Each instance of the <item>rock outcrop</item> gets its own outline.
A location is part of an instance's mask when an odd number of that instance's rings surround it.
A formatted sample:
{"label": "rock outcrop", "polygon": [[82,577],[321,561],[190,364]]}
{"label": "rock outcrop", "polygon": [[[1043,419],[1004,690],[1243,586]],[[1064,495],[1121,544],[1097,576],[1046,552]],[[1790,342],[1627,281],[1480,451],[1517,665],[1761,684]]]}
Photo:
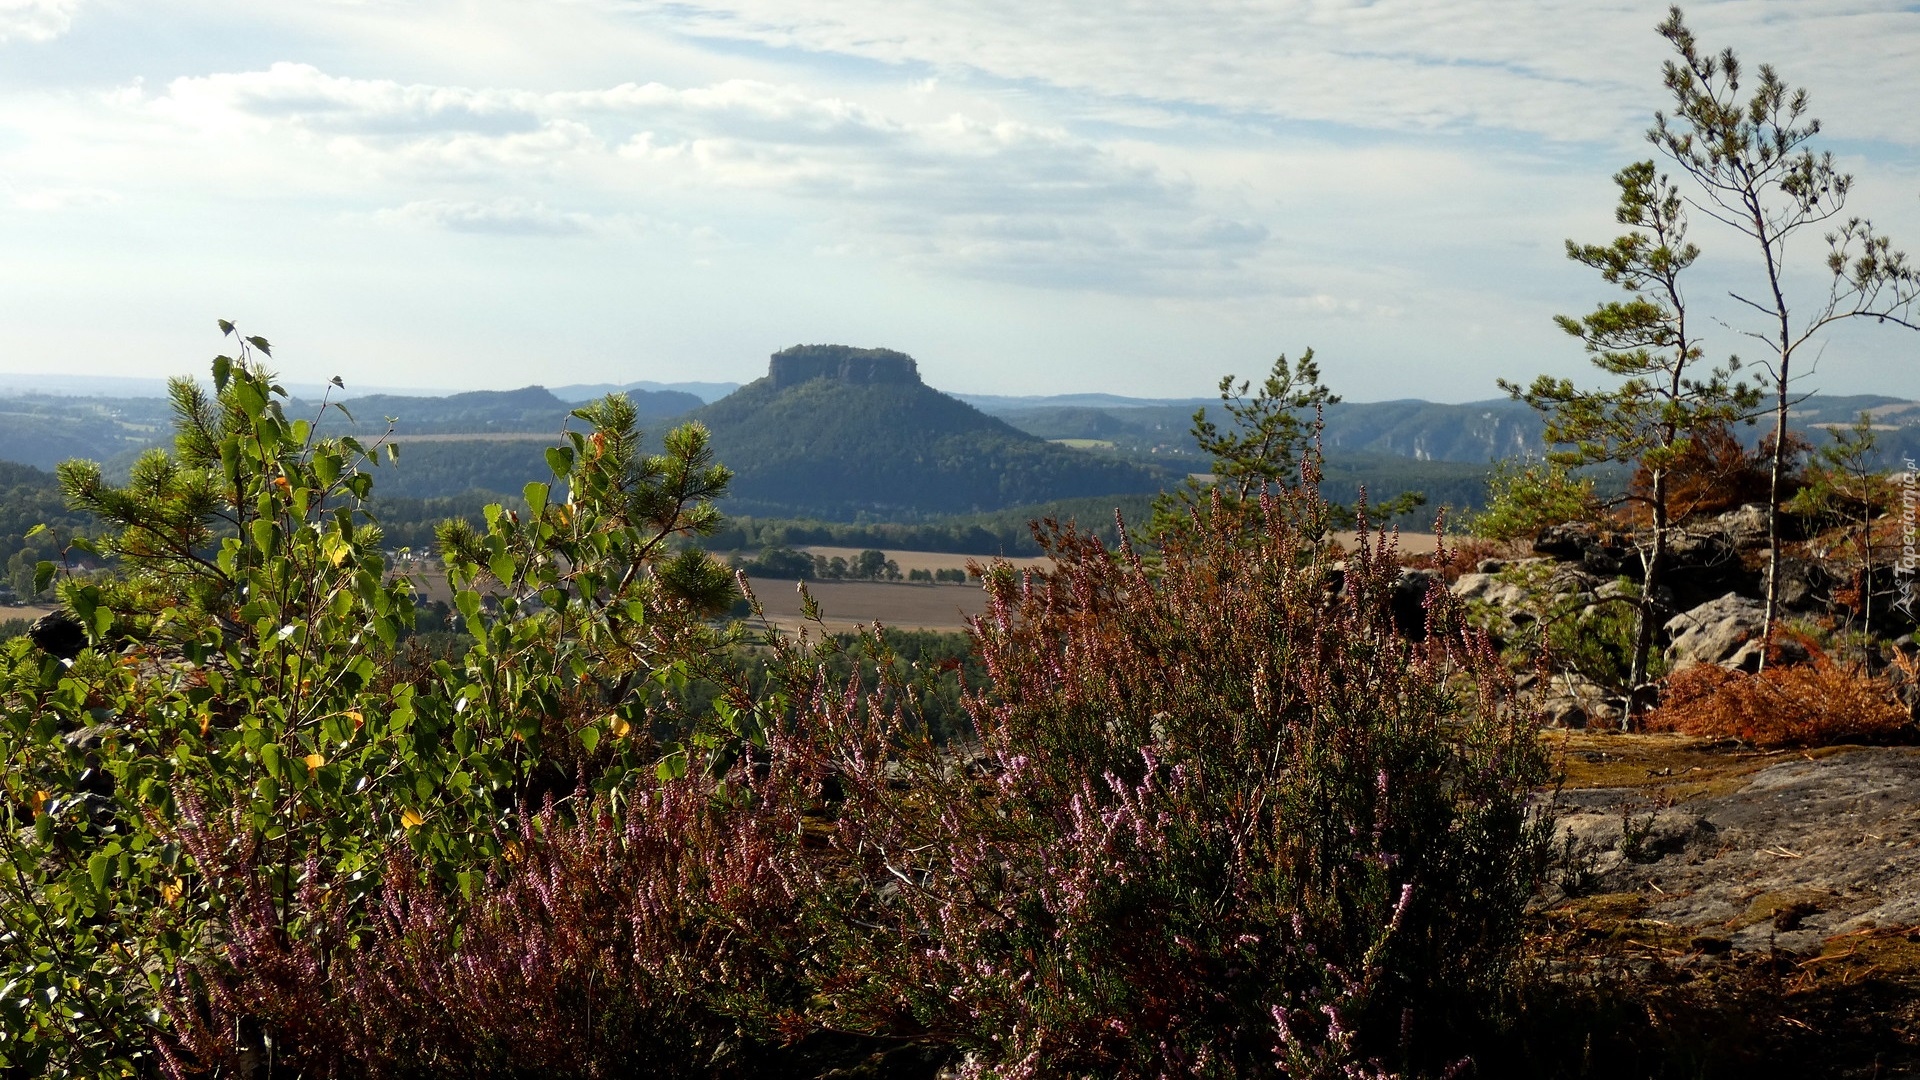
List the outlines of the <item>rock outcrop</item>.
{"label": "rock outcrop", "polygon": [[917,384],[921,382],[915,359],[907,354],[884,348],[859,348],[837,345],[792,346],[770,356],[769,376],[775,389],[783,389],[816,379],[828,379],[856,385]]}
{"label": "rock outcrop", "polygon": [[[1533,542],[1533,558],[1487,561],[1455,582],[1451,589],[1498,645],[1535,651],[1552,631],[1561,655],[1585,653],[1573,662],[1584,674],[1563,670],[1529,685],[1538,705],[1557,726],[1580,727],[1609,721],[1624,711],[1626,691],[1623,684],[1626,673],[1612,670],[1624,644],[1595,642],[1591,633],[1619,634],[1617,620],[1589,617],[1609,604],[1636,604],[1644,577],[1646,530],[1608,529],[1589,523],[1571,523],[1544,528]],[[1755,671],[1762,660],[1767,532],[1763,507],[1745,506],[1715,516],[1691,521],[1669,533],[1666,567],[1654,596],[1661,623],[1655,641],[1672,673],[1705,663]],[[1783,560],[1780,599],[1785,620],[1821,621],[1890,639],[1915,631],[1915,619],[1891,603],[1900,585],[1890,564],[1880,561],[1866,574],[1848,551],[1815,549]],[[1775,637],[1775,657],[1789,661],[1806,659],[1807,650],[1793,634]],[[1863,581],[1874,597],[1870,623],[1856,609]],[[1636,699],[1651,701],[1651,686],[1635,690]]]}

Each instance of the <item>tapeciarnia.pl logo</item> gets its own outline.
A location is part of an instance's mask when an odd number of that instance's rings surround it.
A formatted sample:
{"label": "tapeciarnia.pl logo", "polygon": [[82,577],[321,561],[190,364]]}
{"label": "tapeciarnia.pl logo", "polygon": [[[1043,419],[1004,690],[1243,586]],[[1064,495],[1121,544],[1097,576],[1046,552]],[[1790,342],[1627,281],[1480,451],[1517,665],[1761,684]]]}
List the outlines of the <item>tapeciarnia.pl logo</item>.
{"label": "tapeciarnia.pl logo", "polygon": [[1920,481],[1914,457],[1903,457],[1904,471],[1896,477],[1901,489],[1901,556],[1896,567],[1899,597],[1893,605],[1911,619],[1915,617],[1914,604],[1920,601],[1920,515]]}

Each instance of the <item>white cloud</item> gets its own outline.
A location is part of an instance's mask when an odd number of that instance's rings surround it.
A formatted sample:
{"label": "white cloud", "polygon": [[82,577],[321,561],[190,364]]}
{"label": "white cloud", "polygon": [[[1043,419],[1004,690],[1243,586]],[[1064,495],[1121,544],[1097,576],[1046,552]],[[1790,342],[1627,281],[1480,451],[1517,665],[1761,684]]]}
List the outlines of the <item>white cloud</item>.
{"label": "white cloud", "polygon": [[33,42],[46,42],[62,36],[70,29],[75,13],[81,5],[81,0],[0,0],[0,42],[20,41]]}
{"label": "white cloud", "polygon": [[743,197],[759,207],[822,207],[811,215],[838,241],[927,270],[1077,287],[1193,291],[1261,247],[1265,226],[1208,206],[1192,181],[1056,126],[956,114],[933,120],[904,119],[841,97],[808,95],[792,87],[739,79],[689,89],[634,82],[598,90],[550,92],[413,84],[332,76],[310,65],[279,62],[264,70],[175,79],[159,97],[115,98],[136,113],[211,136],[288,143],[290,183],[321,161],[416,191],[377,220],[433,224],[446,229],[552,235],[582,232],[591,217],[568,216],[516,197],[489,201],[420,189],[486,183],[551,183],[600,212],[656,214],[652,205],[665,191],[733,213]]}
{"label": "white cloud", "polygon": [[[626,9],[692,35],[939,70],[964,69],[1106,99],[1384,130],[1485,129],[1557,139],[1612,139],[1636,135],[1659,100],[1658,65],[1666,47],[1651,30],[1663,13],[1657,6],[1622,0],[1550,0],[1521,4],[1491,0],[1133,0],[849,0],[633,0]],[[1834,75],[1831,97],[1851,129],[1863,136],[1920,145],[1920,113],[1884,107],[1887,87],[1914,87],[1920,21],[1902,0],[1844,0],[1816,6],[1789,0],[1689,4],[1693,26],[1714,47],[1737,35],[1745,55],[1795,61],[1784,73],[1803,82],[1818,70]]]}
{"label": "white cloud", "polygon": [[43,212],[55,212],[70,209],[106,206],[119,201],[120,196],[116,192],[95,187],[79,186],[75,187],[49,187],[17,192],[12,195],[11,202],[15,207],[25,210]]}
{"label": "white cloud", "polygon": [[401,206],[376,212],[374,218],[379,221],[439,228],[457,232],[518,236],[573,236],[601,230],[609,225],[588,214],[556,211],[537,200],[514,197],[507,197],[485,202],[464,202],[433,199],[413,201]]}

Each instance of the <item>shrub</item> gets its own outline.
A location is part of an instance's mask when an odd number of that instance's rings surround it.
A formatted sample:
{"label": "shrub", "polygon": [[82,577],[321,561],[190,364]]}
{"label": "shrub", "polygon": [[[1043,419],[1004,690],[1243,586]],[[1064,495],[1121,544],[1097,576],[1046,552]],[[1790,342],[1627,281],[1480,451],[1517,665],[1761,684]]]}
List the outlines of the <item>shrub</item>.
{"label": "shrub", "polygon": [[[617,802],[584,790],[521,818],[492,874],[469,895],[438,880],[401,852],[393,852],[371,912],[355,913],[327,899],[343,882],[316,863],[307,865],[299,895],[285,903],[221,816],[200,815],[183,839],[214,880],[237,895],[224,924],[225,956],[180,981],[191,990],[164,1000],[176,1033],[163,1043],[170,1075],[243,1070],[248,1045],[231,1032],[253,1028],[272,1032],[280,1067],[304,1076],[433,1077],[524,1076],[720,1076],[755,1070],[776,1052],[770,1013],[803,1001],[791,932],[797,899],[774,852],[801,827],[800,802],[776,796],[791,780],[783,774],[730,790],[705,773],[694,773]],[[755,789],[777,794],[755,805]]]}
{"label": "shrub", "polygon": [[1487,539],[1506,542],[1530,540],[1547,526],[1595,518],[1600,512],[1591,476],[1574,476],[1564,464],[1535,461],[1524,463],[1504,461],[1496,465],[1488,477],[1487,508],[1469,519],[1466,527],[1472,534]]}
{"label": "shrub", "polygon": [[[677,765],[647,738],[661,693],[716,645],[704,619],[732,601],[733,581],[696,549],[673,550],[675,538],[708,530],[727,480],[695,426],[668,434],[662,455],[642,458],[631,406],[617,396],[575,412],[594,427],[546,456],[568,499],[550,499],[550,484],[528,484],[523,514],[488,506],[484,531],[464,522],[441,530],[464,633],[439,655],[408,636],[416,627],[411,585],[387,576],[378,527],[366,508],[377,457],[352,438],[317,438],[315,421],[287,418],[285,393],[254,358],[268,343],[248,337],[239,357],[214,361],[214,394],[176,379],[177,452],[144,455],[124,488],[109,484],[95,464],[69,461],[59,472],[67,497],[111,526],[93,546],[119,560],[119,577],[63,579],[60,598],[85,635],[69,664],[16,639],[0,650],[0,1069],[50,1077],[151,1074],[155,1049],[204,1035],[187,1025],[219,1004],[202,998],[264,954],[242,928],[295,939],[337,917],[356,927],[381,895],[382,869],[397,852],[445,887],[470,893],[501,858],[525,804],[585,773],[608,790]],[[262,1006],[217,1030],[233,1055],[298,1050],[309,1028]],[[695,734],[713,749],[746,740],[715,711]],[[195,839],[218,822],[219,844]]]}
{"label": "shrub", "polygon": [[968,1076],[1254,1074],[1274,1069],[1298,1078],[1438,1052],[1451,1021],[1501,978],[1536,871],[1542,841],[1523,804],[1545,772],[1532,725],[1514,706],[1506,674],[1483,641],[1466,634],[1444,588],[1428,597],[1428,636],[1417,646],[1396,635],[1390,599],[1399,568],[1386,544],[1365,544],[1340,568],[1294,524],[1323,511],[1300,496],[1286,508],[1270,497],[1235,513],[1218,504],[1169,539],[1154,566],[1066,529],[1040,536],[1059,568],[1046,575],[987,569],[992,604],[973,632],[993,686],[969,701],[982,750],[967,764],[888,742],[850,699],[818,698],[806,722],[821,729],[808,748],[776,739],[783,751],[821,754],[839,792],[834,828],[810,884],[810,919],[825,943],[815,1021],[842,1030],[920,1034],[965,1051]]}
{"label": "shrub", "polygon": [[1809,640],[1801,639],[1811,658],[1806,663],[1770,664],[1758,674],[1703,663],[1677,673],[1669,680],[1660,706],[1648,717],[1648,728],[1711,738],[1735,738],[1761,747],[1810,747],[1857,741],[1885,739],[1911,727],[1910,713],[1888,681],[1836,661]]}
{"label": "shrub", "polygon": [[[174,1003],[180,1052],[211,1065],[227,1043],[194,1039],[247,1024],[269,1025],[315,1074],[506,1075],[719,1075],[793,1064],[781,1043],[859,1036],[945,1048],[970,1076],[1086,1075],[1355,1076],[1444,1056],[1451,1026],[1500,983],[1543,847],[1524,806],[1545,765],[1500,665],[1436,588],[1423,643],[1397,636],[1390,600],[1397,569],[1390,550],[1370,542],[1339,567],[1268,501],[1251,531],[1218,508],[1153,566],[1067,530],[1044,535],[1060,566],[1047,576],[984,567],[994,597],[972,636],[991,683],[966,695],[979,746],[960,752],[924,737],[917,686],[903,681],[884,634],[809,650],[777,642],[757,711],[767,738],[733,761],[690,748],[687,767],[651,789],[581,792],[522,819],[472,893],[393,861],[361,930],[328,909],[329,873],[314,866],[293,904],[234,903],[226,963],[200,973],[205,994]],[[865,651],[867,678],[830,681],[824,663],[837,651]],[[247,898],[273,879],[237,867],[222,887]],[[230,844],[213,834],[185,841],[211,861]]]}

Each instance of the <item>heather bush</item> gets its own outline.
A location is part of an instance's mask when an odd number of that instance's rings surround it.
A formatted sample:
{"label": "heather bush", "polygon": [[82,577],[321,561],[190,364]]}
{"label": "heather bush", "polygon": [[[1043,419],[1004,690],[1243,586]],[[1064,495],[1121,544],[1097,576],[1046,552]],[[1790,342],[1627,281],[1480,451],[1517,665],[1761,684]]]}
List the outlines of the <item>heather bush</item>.
{"label": "heather bush", "polygon": [[[1545,772],[1529,720],[1515,710],[1502,667],[1436,589],[1423,642],[1400,638],[1391,613],[1393,553],[1371,542],[1341,564],[1289,524],[1314,508],[1268,501],[1254,530],[1218,511],[1153,566],[1068,530],[1044,534],[1059,569],[1044,576],[987,568],[993,603],[972,634],[991,683],[966,698],[980,743],[943,747],[919,720],[921,687],[902,679],[881,633],[860,644],[878,679],[828,676],[830,653],[779,642],[759,701],[766,737],[737,757],[689,747],[687,768],[652,783],[554,800],[500,837],[501,857],[465,892],[396,853],[361,923],[329,907],[330,875],[314,866],[291,905],[254,898],[271,878],[234,866],[226,962],[198,972],[199,995],[174,1002],[177,1053],[199,1065],[235,1062],[227,1031],[253,1023],[279,1031],[285,1060],[316,1075],[722,1075],[790,1069],[824,1038],[944,1047],[966,1075],[1363,1075],[1451,1063],[1449,1031],[1499,986],[1542,849],[1524,799]],[[196,851],[235,850],[213,814],[185,842]]]}
{"label": "heather bush", "polygon": [[888,741],[883,702],[817,696],[802,728],[775,750],[823,755],[839,794],[825,851],[809,860],[808,926],[820,935],[815,1023],[941,1040],[966,1053],[967,1075],[1341,1075],[1368,1062],[1434,1065],[1451,1021],[1500,980],[1543,849],[1524,803],[1545,772],[1531,721],[1516,709],[1503,667],[1437,588],[1428,599],[1428,634],[1416,645],[1395,633],[1390,598],[1398,567],[1383,543],[1364,544],[1340,566],[1296,524],[1321,512],[1305,495],[1231,511],[1218,504],[1160,551],[1154,566],[1067,529],[1042,535],[1059,568],[1047,575],[988,569],[991,606],[973,632],[993,686],[969,700],[981,750],[967,761]]}
{"label": "heather bush", "polygon": [[775,853],[800,827],[799,805],[789,798],[763,801],[699,771],[617,801],[582,790],[520,818],[497,867],[470,891],[449,887],[399,850],[391,854],[375,901],[362,913],[328,902],[339,880],[311,864],[292,903],[277,903],[266,876],[230,843],[232,821],[197,817],[187,844],[237,898],[227,912],[223,961],[195,969],[190,991],[165,998],[175,1033],[161,1044],[173,1075],[244,1070],[256,1053],[230,1033],[251,1026],[272,1032],[281,1067],[294,1075],[339,1077],[620,1076],[716,1076],[756,1070],[776,1054],[776,1016],[802,1005],[801,980],[790,966],[795,897]]}

